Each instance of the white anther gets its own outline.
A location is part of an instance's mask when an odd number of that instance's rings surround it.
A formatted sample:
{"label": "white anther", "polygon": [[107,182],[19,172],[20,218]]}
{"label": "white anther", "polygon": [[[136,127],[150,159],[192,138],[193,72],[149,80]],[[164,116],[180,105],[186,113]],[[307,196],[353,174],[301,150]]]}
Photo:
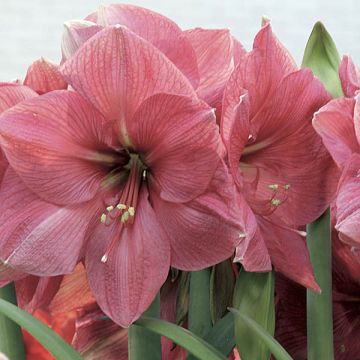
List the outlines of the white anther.
{"label": "white anther", "polygon": [[128,210],[129,215],[133,217],[135,214],[135,208],[133,207],[129,207]]}
{"label": "white anther", "polygon": [[128,207],[124,204],[119,203],[116,207],[118,207],[116,208],[120,210],[124,210]]}
{"label": "white anther", "polygon": [[103,213],[100,218],[101,223],[105,223],[106,221],[107,215],[104,213]]}
{"label": "white anther", "polygon": [[290,184],[286,184],[283,186],[285,190],[289,190],[290,188]]}
{"label": "white anther", "polygon": [[110,212],[115,208],[113,206],[109,206],[105,209],[109,212]]}
{"label": "white anther", "polygon": [[274,191],[278,190],[279,185],[277,184],[271,184],[267,186],[269,187],[269,188]]}
{"label": "white anther", "polygon": [[107,254],[104,254],[101,259],[102,264],[103,263],[106,263],[108,259],[108,258]]}
{"label": "white anther", "polygon": [[274,198],[275,199],[271,199],[271,205],[276,206],[276,207],[280,205],[281,204],[281,200]]}
{"label": "white anther", "polygon": [[246,237],[246,233],[241,232],[240,234],[239,232],[239,238],[245,238]]}
{"label": "white anther", "polygon": [[128,221],[129,217],[130,216],[128,211],[127,211],[123,213],[121,217],[121,222],[125,223],[126,222]]}
{"label": "white anther", "polygon": [[145,168],[142,173],[142,177],[144,181],[145,181],[147,177],[147,172]]}

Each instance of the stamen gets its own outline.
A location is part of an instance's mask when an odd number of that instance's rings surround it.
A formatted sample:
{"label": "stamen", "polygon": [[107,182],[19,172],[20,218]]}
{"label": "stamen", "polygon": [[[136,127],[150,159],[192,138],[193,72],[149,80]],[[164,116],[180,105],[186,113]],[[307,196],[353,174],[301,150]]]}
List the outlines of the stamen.
{"label": "stamen", "polygon": [[128,220],[130,215],[128,211],[127,211],[123,213],[121,217],[121,221],[122,223],[126,223]]}
{"label": "stamen", "polygon": [[100,218],[101,223],[103,223],[103,225],[106,221],[107,215],[104,213],[103,213]]}
{"label": "stamen", "polygon": [[110,212],[115,208],[113,206],[109,206],[105,209],[109,212]]}
{"label": "stamen", "polygon": [[124,204],[119,203],[116,207],[118,207],[116,208],[120,210],[124,210],[128,207]]}
{"label": "stamen", "polygon": [[241,232],[240,234],[239,232],[239,238],[245,238],[246,237],[246,233]]}
{"label": "stamen", "polygon": [[274,198],[272,199],[271,200],[271,205],[277,207],[281,204],[281,200],[279,199]]}
{"label": "stamen", "polygon": [[269,187],[269,188],[274,191],[278,190],[279,186],[278,184],[271,184],[267,186]]}
{"label": "stamen", "polygon": [[283,186],[284,190],[289,190],[290,188],[290,184],[286,184]]}
{"label": "stamen", "polygon": [[101,259],[102,264],[103,263],[106,263],[108,259],[108,255],[106,254],[104,254]]}
{"label": "stamen", "polygon": [[135,214],[135,208],[133,207],[129,207],[128,210],[129,215],[133,217]]}

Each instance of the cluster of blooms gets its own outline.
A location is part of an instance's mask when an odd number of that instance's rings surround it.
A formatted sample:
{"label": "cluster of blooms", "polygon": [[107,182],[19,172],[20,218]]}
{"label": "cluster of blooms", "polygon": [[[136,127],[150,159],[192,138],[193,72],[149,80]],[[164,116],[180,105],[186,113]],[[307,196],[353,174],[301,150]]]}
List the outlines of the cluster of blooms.
{"label": "cluster of blooms", "polygon": [[[340,278],[348,276],[359,293],[360,200],[358,196],[360,159],[359,133],[360,107],[357,92],[360,87],[360,76],[350,59],[345,56],[339,69],[345,97],[333,100],[309,68],[298,70],[291,56],[273,34],[266,20],[255,38],[252,51],[247,52],[228,30],[208,30],[199,28],[183,31],[172,21],[154,12],[130,5],[109,5],[100,8],[85,19],[66,23],[62,44],[62,61],[57,65],[40,58],[30,66],[24,81],[0,84],[0,208],[0,286],[15,280],[19,305],[33,313],[46,309],[49,323],[60,313],[68,313],[68,339],[87,358],[127,358],[127,327],[142,315],[162,287],[162,315],[173,322],[177,287],[166,288],[169,270],[194,271],[228,260],[240,264],[248,271],[264,272],[274,268],[285,277],[279,275],[278,296],[286,295],[287,278],[305,287],[320,290],[314,278],[305,240],[304,226],[319,217],[333,201],[335,229],[339,232],[334,260],[342,264]],[[277,304],[280,328],[286,329],[292,313],[280,299]],[[171,343],[164,342],[164,358],[175,355]],[[291,339],[288,332],[279,328],[279,339]],[[339,290],[339,303],[347,300],[348,292]],[[307,345],[299,341],[295,350],[300,354]],[[344,309],[339,305],[340,325]]]}

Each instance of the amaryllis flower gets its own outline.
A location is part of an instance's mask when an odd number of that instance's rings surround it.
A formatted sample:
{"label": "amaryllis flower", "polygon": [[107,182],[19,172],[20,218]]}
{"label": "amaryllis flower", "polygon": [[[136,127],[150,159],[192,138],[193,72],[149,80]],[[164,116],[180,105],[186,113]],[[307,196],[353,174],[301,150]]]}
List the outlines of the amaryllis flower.
{"label": "amaryllis flower", "polygon": [[101,5],[97,11],[87,16],[85,20],[65,22],[65,30],[62,43],[63,62],[71,57],[81,45],[96,33],[105,27],[118,24],[123,25],[158,48],[189,80],[200,98],[212,106],[217,108],[221,107],[221,99],[224,86],[236,64],[243,58],[245,51],[241,44],[235,40],[227,29],[206,29],[198,28],[182,31],[173,21],[162,15],[150,10],[137,6],[125,4]]}
{"label": "amaryllis flower", "polygon": [[297,70],[294,61],[272,33],[270,24],[266,23],[255,38],[253,49],[238,65],[232,74],[225,89],[222,110],[221,131],[223,139],[227,148],[229,165],[238,187],[250,208],[244,210],[248,215],[248,237],[252,237],[248,248],[238,248],[237,257],[249,271],[257,266],[249,256],[244,260],[246,252],[262,253],[265,263],[267,259],[267,250],[276,269],[292,279],[306,286],[318,289],[314,279],[304,237],[298,228],[316,219],[328,206],[333,195],[336,182],[335,167],[320,139],[312,127],[311,121],[313,113],[329,100],[329,96],[321,84],[308,69]]}
{"label": "amaryllis flower", "polygon": [[339,236],[341,240],[356,247],[360,246],[360,229],[359,225],[360,217],[360,183],[359,179],[360,157],[360,147],[359,143],[360,139],[358,124],[360,117],[360,95],[356,95],[358,91],[360,82],[356,68],[349,57],[344,57],[339,68],[339,72],[344,93],[347,97],[338,98],[333,100],[321,108],[315,115],[313,121],[313,125],[315,129],[322,138],[324,144],[327,148],[339,168],[342,172],[341,178],[339,182],[336,203],[336,212],[337,218],[335,227],[339,232]]}
{"label": "amaryllis flower", "polygon": [[0,237],[1,259],[11,267],[36,275],[48,276],[71,272],[79,260],[84,257],[90,285],[102,310],[121,326],[128,326],[148,307],[166,278],[170,265],[183,270],[195,270],[220,262],[231,255],[243,230],[233,215],[236,211],[231,179],[219,155],[220,140],[213,110],[198,99],[190,83],[164,55],[149,43],[122,26],[112,26],[101,31],[84,44],[64,65],[62,72],[66,80],[75,91],[54,91],[24,102],[2,114],[0,121],[1,144],[12,168],[6,172],[0,198],[5,199],[2,203]]}
{"label": "amaryllis flower", "polygon": [[[332,231],[333,249],[332,271],[333,283],[333,312],[334,334],[334,343],[335,359],[340,360],[357,359],[360,355],[360,342],[355,340],[360,338],[360,319],[359,315],[360,297],[360,281],[359,277],[360,269],[360,265],[349,246],[339,241],[336,231]],[[307,360],[306,320],[306,291],[298,285],[279,275],[276,279],[276,338],[290,354],[296,360]]]}

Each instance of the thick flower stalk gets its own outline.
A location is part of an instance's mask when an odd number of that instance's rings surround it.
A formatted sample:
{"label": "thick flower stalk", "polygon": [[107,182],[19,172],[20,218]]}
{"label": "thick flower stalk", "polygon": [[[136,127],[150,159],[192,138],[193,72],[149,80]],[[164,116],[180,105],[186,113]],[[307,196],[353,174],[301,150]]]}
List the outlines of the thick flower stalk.
{"label": "thick flower stalk", "polygon": [[219,262],[231,256],[244,231],[237,215],[232,182],[220,155],[221,143],[212,109],[198,99],[191,84],[173,64],[156,48],[123,26],[115,25],[100,31],[82,46],[62,67],[61,71],[66,81],[75,91],[54,91],[24,102],[2,114],[0,121],[0,134],[2,147],[11,166],[5,174],[1,190],[3,217],[0,241],[1,259],[7,266],[36,275],[57,275],[71,272],[79,260],[84,258],[90,285],[102,310],[120,325],[127,326],[140,316],[149,305],[167,276],[170,265],[183,270],[196,270]]}

